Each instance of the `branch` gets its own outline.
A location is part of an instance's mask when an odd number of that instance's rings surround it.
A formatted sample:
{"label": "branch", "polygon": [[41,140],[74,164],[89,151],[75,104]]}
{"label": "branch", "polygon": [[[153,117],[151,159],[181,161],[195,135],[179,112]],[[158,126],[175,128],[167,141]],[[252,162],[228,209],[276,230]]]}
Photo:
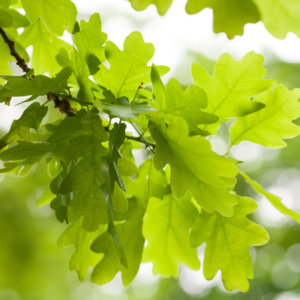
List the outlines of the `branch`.
{"label": "branch", "polygon": [[5,42],[8,46],[10,49],[10,54],[15,57],[17,61],[17,65],[26,73],[30,71],[30,69],[25,62],[25,61],[17,52],[14,46],[14,41],[11,40],[7,35],[3,29],[3,28],[0,27],[0,33],[2,36]]}

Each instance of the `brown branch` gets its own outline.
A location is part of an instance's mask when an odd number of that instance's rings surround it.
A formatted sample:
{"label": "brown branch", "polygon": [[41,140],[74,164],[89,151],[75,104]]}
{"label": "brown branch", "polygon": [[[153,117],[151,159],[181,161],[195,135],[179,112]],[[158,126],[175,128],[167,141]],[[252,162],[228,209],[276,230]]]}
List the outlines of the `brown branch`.
{"label": "brown branch", "polygon": [[14,46],[14,41],[11,40],[7,35],[3,29],[3,28],[0,27],[0,33],[2,36],[5,42],[8,46],[10,49],[10,54],[15,57],[17,61],[17,65],[26,73],[30,71],[30,69],[25,62],[25,61],[17,52]]}

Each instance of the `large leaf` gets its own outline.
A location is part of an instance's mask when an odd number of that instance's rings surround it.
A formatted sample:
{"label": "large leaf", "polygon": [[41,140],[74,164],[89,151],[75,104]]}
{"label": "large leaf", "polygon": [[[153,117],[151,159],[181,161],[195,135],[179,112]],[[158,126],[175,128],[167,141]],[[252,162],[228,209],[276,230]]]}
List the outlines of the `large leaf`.
{"label": "large leaf", "polygon": [[278,210],[282,213],[294,219],[296,222],[300,223],[300,214],[288,208],[281,202],[281,198],[269,192],[265,191],[261,185],[253,180],[243,172],[240,171],[239,173],[252,188],[258,193],[262,195]]}
{"label": "large leaf", "polygon": [[180,116],[184,117],[189,126],[189,130],[194,133],[202,133],[196,125],[216,123],[219,119],[217,116],[201,111],[206,108],[208,104],[206,93],[199,87],[195,85],[189,86],[184,93],[178,81],[171,78],[165,87],[160,78],[157,68],[153,65],[151,73],[151,77],[153,89],[153,107],[160,111],[170,118],[174,116]]}
{"label": "large leaf", "polygon": [[55,78],[50,78],[42,75],[38,75],[33,79],[29,79],[19,76],[15,76],[7,77],[7,82],[4,87],[0,91],[0,96],[5,97],[15,97],[32,96],[32,98],[37,98],[35,97],[46,95],[49,91],[57,89],[61,89],[66,80],[69,78],[72,72],[72,68],[66,67],[57,74]]}
{"label": "large leaf", "polygon": [[155,140],[157,144],[154,157],[154,163],[157,170],[163,169],[168,162],[171,168],[171,183],[173,194],[178,198],[182,198],[188,190],[197,201],[201,207],[209,212],[217,210],[222,214],[226,216],[231,216],[234,212],[232,206],[237,203],[235,196],[229,193],[225,188],[227,184],[221,177],[232,177],[236,175],[238,170],[234,161],[218,155],[211,150],[210,142],[201,136],[197,137],[189,137],[189,132],[187,122],[181,117],[175,117],[167,128],[163,119],[153,119],[149,126],[151,134]]}
{"label": "large leaf", "polygon": [[148,242],[144,254],[144,262],[153,262],[153,273],[165,276],[178,276],[178,265],[183,263],[194,270],[200,269],[200,263],[198,259],[196,249],[192,249],[189,244],[189,231],[192,227],[199,213],[191,201],[191,196],[187,195],[182,199],[178,200],[171,193],[162,199],[156,198],[150,198],[145,218],[143,232],[145,237]]}
{"label": "large leaf", "polygon": [[231,138],[231,145],[236,145],[243,141],[250,141],[270,148],[283,147],[287,144],[281,139],[288,138],[292,138],[300,134],[300,127],[293,123],[292,121],[300,116],[300,106],[299,101],[300,95],[300,91],[297,89],[289,92],[285,86],[279,85],[272,91],[270,90],[255,97],[254,102],[265,104],[265,108],[259,111],[244,117],[237,118],[230,128]]}
{"label": "large leaf", "polygon": [[26,48],[33,45],[33,50],[32,57],[31,66],[35,71],[36,74],[43,74],[48,72],[52,77],[62,69],[56,61],[56,56],[62,48],[69,52],[73,48],[69,44],[53,35],[46,27],[42,21],[39,19],[34,23],[27,27],[18,39],[19,43]]}
{"label": "large leaf", "polygon": [[105,228],[104,226],[100,226],[97,231],[91,232],[86,232],[82,227],[82,217],[69,226],[61,235],[58,240],[58,247],[66,247],[71,245],[75,245],[75,250],[71,258],[70,263],[70,271],[75,270],[78,274],[79,279],[82,281],[84,280],[87,274],[89,266],[94,267],[100,261],[103,256],[103,254],[96,253],[91,251],[90,247],[93,241],[100,235],[104,232]]}
{"label": "large leaf", "polygon": [[208,7],[213,9],[214,15],[214,32],[216,33],[225,32],[228,38],[231,39],[237,35],[243,35],[244,25],[248,23],[257,23],[260,19],[260,15],[256,6],[252,0],[221,0],[223,1],[215,0],[189,0],[186,6],[186,10],[188,14],[195,14],[199,12]]}
{"label": "large leaf", "polygon": [[11,142],[19,140],[25,140],[30,141],[31,139],[30,128],[38,130],[43,119],[47,113],[48,108],[36,102],[30,105],[30,106],[26,108],[22,115],[18,120],[14,120],[8,133],[3,136],[0,140],[0,149],[1,149]]}
{"label": "large leaf", "polygon": [[300,19],[300,5],[299,1],[295,0],[278,0],[274,1],[268,0],[252,0],[257,6],[261,16],[261,19],[265,26],[268,31],[275,37],[279,39],[285,39],[288,32],[294,32],[300,38],[299,17]]}
{"label": "large leaf", "polygon": [[167,12],[171,5],[173,1],[174,0],[130,0],[131,4],[131,5],[135,10],[140,11],[145,10],[148,6],[152,4],[156,6],[157,8],[157,10],[160,15],[164,15]]}
{"label": "large leaf", "polygon": [[[136,93],[142,82],[146,87],[151,81],[150,77],[151,67],[147,65],[153,56],[154,54],[154,46],[150,43],[145,43],[140,32],[133,32],[125,39],[124,46],[124,51],[121,51],[116,45],[109,41],[106,45],[105,52],[106,57],[110,65],[109,69],[103,65],[100,66],[100,70],[94,77],[96,83],[111,91],[117,99],[123,96],[128,98],[130,100],[134,99]],[[161,76],[165,74],[169,71],[169,68],[162,66],[158,68]]]}
{"label": "large leaf", "polygon": [[230,291],[237,289],[246,292],[249,288],[248,278],[253,278],[252,262],[249,250],[249,246],[253,245],[255,246],[262,245],[268,242],[269,238],[268,234],[263,228],[248,220],[245,216],[257,209],[257,205],[252,199],[248,198],[238,197],[239,204],[234,207],[234,216],[229,218],[224,217],[217,213],[209,214],[203,211],[197,220],[191,232],[191,246],[196,247],[206,242],[204,261],[204,275],[207,280],[213,279],[217,271],[221,269],[222,275],[222,280],[226,289]]}
{"label": "large leaf", "polygon": [[97,73],[99,69],[98,65],[106,60],[103,45],[107,39],[107,35],[101,31],[101,22],[99,14],[95,12],[90,18],[88,22],[81,20],[80,24],[81,30],[74,35],[74,42],[78,51],[75,50],[75,56],[74,71],[76,75],[80,90],[77,98],[87,101],[92,101],[94,98],[92,91],[93,83],[88,77]]}
{"label": "large leaf", "polygon": [[92,277],[92,281],[101,285],[111,281],[120,270],[122,274],[123,285],[127,285],[135,278],[140,266],[145,240],[142,233],[143,219],[148,201],[150,197],[162,197],[170,192],[164,171],[157,172],[153,167],[152,161],[146,159],[139,169],[138,174],[134,182],[128,185],[128,194],[135,197],[129,200],[129,209],[126,213],[127,216],[126,221],[116,225],[116,232],[120,238],[120,242],[124,250],[128,263],[127,269],[119,262],[118,255],[112,241],[108,233],[102,234],[92,245],[92,250],[100,253],[104,253],[104,257],[95,268]]}
{"label": "large leaf", "polygon": [[37,21],[39,17],[41,18],[52,33],[61,37],[66,29],[71,33],[73,32],[73,28],[75,24],[77,12],[76,7],[71,0],[50,0],[52,1],[44,0],[38,0],[40,1],[32,0],[21,0],[22,5],[24,9],[29,20],[33,23]]}
{"label": "large leaf", "polygon": [[104,183],[104,179],[101,173],[102,163],[102,157],[107,155],[109,151],[108,149],[103,147],[102,143],[108,140],[108,136],[101,123],[100,117],[96,115],[94,121],[90,123],[84,124],[83,129],[91,134],[80,136],[72,141],[75,147],[75,151],[83,153],[83,157],[71,171],[61,184],[60,191],[63,194],[67,194],[74,190],[74,197],[68,208],[68,217],[70,222],[74,222],[83,215],[84,217],[82,224],[84,229],[87,231],[96,231],[100,224],[106,224],[107,222],[106,214],[107,212],[105,200],[100,192],[99,187]]}
{"label": "large leaf", "polygon": [[[236,61],[228,54],[223,54],[216,63],[214,70],[214,76],[210,77],[204,69],[199,65],[195,63],[192,66],[193,82],[204,89],[208,97],[208,106],[204,111],[218,116],[222,121],[232,117],[243,116],[258,110],[265,106],[259,102],[250,101],[250,98],[270,88],[275,82],[272,80],[261,80],[266,75],[266,71],[263,67],[263,57],[260,55],[253,52],[248,52],[240,61]],[[209,128],[209,126],[204,126],[203,129]]]}

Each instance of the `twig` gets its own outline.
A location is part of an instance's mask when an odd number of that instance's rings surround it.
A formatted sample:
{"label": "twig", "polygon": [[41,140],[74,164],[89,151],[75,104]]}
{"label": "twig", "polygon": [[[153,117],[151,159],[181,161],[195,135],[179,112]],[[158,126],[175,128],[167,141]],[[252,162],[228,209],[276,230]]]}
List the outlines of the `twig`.
{"label": "twig", "polygon": [[156,144],[152,143],[146,141],[140,137],[136,137],[128,136],[126,135],[125,137],[130,140],[133,140],[144,144],[149,147],[152,147],[154,149],[156,146]]}
{"label": "twig", "polygon": [[3,28],[0,27],[0,33],[2,36],[5,42],[8,46],[10,49],[10,54],[15,57],[17,61],[17,65],[26,73],[27,73],[31,70],[30,69],[25,62],[25,61],[17,52],[14,46],[14,41],[11,40],[7,35],[3,29]]}

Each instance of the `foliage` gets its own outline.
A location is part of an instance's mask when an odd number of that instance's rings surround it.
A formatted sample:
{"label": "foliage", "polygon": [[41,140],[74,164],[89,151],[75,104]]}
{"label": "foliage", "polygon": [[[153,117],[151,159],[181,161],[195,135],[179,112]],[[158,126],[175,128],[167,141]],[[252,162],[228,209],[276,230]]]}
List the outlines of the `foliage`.
{"label": "foliage", "polygon": [[[216,0],[187,0],[186,8],[186,12],[191,15],[199,13],[206,8],[210,8],[213,10],[214,18],[214,23],[213,27],[215,33],[225,32],[228,38],[231,39],[238,35],[243,35],[244,26],[249,23],[255,23],[262,21],[268,31],[275,37],[279,39],[285,39],[287,33],[292,32],[300,37],[299,23],[300,9],[300,2],[293,0],[279,0],[275,1],[263,0],[226,0],[222,1]],[[138,11],[146,9],[150,5],[152,4],[156,6],[159,14],[164,15],[168,10],[172,4],[172,0],[165,1],[153,0],[130,0],[132,7]]]}
{"label": "foliage", "polygon": [[[0,140],[0,158],[4,163],[1,173],[27,174],[34,165],[46,163],[52,181],[37,204],[50,204],[60,222],[69,224],[59,239],[59,247],[74,245],[76,249],[71,259],[70,270],[77,270],[80,280],[84,280],[89,267],[93,267],[92,281],[101,285],[111,281],[120,270],[124,286],[128,285],[135,277],[142,261],[153,263],[153,273],[168,276],[177,276],[179,265],[184,264],[195,270],[201,268],[195,247],[207,243],[203,264],[205,278],[211,280],[219,269],[226,289],[247,291],[249,287],[248,279],[253,277],[252,264],[249,247],[267,244],[269,237],[264,229],[245,217],[257,208],[254,200],[237,195],[236,177],[239,172],[254,189],[265,196],[278,210],[299,222],[299,214],[285,207],[277,197],[263,190],[261,186],[239,170],[241,163],[228,155],[231,147],[245,140],[273,148],[286,146],[284,139],[300,135],[299,127],[291,122],[300,116],[299,90],[288,91],[283,85],[274,86],[275,81],[263,79],[266,74],[261,55],[250,52],[237,62],[228,54],[222,55],[215,65],[214,77],[210,77],[200,65],[193,63],[192,72],[194,83],[183,91],[176,79],[171,79],[165,86],[160,78],[170,70],[164,66],[148,65],[154,54],[154,45],[145,42],[140,32],[133,32],[125,39],[123,51],[107,39],[107,35],[102,32],[100,16],[96,13],[86,22],[76,23],[76,7],[68,0],[56,2],[45,11],[41,6],[50,4],[39,0],[34,10],[35,0],[21,0],[28,21],[21,22],[18,14],[12,13],[13,22],[8,18],[11,1],[1,1],[4,12],[0,17],[8,33],[1,28],[1,34],[10,52],[24,72],[24,76],[10,76],[7,66],[11,55],[5,55],[0,69],[4,83],[0,90],[1,106],[27,96],[26,103],[48,97],[43,103],[33,102],[24,111],[21,117],[13,122],[9,131]],[[212,150],[210,137],[216,134],[220,125],[234,119],[229,128],[231,143],[226,154],[220,155]],[[29,69],[18,53],[24,53],[29,44],[33,46],[32,69]],[[41,125],[50,110],[56,108],[63,114],[56,122]],[[55,37],[62,35],[65,29],[74,35],[74,47]],[[144,162],[137,169],[132,149],[143,152]],[[26,28],[21,36],[8,32],[16,24]],[[143,10],[142,1],[132,1],[133,6]],[[54,45],[50,52],[42,51],[49,43]],[[164,13],[169,4],[165,3],[160,12]],[[128,129],[129,125],[136,129],[133,135]],[[38,35],[42,36],[41,41],[36,41]],[[14,46],[11,37],[18,42]],[[107,59],[109,66],[103,64]]]}

